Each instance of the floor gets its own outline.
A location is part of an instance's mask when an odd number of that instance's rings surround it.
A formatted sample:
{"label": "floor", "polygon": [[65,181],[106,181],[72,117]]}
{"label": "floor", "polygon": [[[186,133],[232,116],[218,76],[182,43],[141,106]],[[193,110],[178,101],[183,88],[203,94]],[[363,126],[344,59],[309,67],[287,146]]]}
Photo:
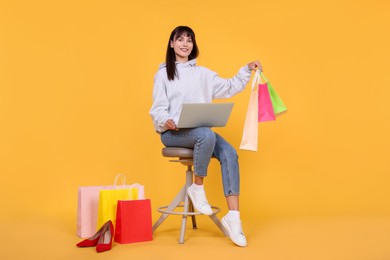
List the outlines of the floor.
{"label": "floor", "polygon": [[210,259],[214,258],[229,259],[298,260],[390,260],[390,218],[382,217],[360,217],[352,216],[296,218],[261,221],[251,220],[246,221],[243,225],[249,244],[246,248],[237,247],[217,229],[209,218],[204,216],[198,216],[198,230],[192,230],[188,221],[185,244],[178,244],[180,217],[176,216],[169,217],[156,231],[152,241],[130,244],[122,244],[114,243],[112,250],[100,254],[96,253],[95,248],[78,248],[74,245],[82,239],[75,235],[76,230],[74,216],[64,214],[60,216],[50,215],[43,216],[22,216],[6,223],[1,223],[1,228],[3,235],[0,239],[1,246],[0,259],[4,260],[21,259],[81,259],[85,260],[92,259],[183,259]]}

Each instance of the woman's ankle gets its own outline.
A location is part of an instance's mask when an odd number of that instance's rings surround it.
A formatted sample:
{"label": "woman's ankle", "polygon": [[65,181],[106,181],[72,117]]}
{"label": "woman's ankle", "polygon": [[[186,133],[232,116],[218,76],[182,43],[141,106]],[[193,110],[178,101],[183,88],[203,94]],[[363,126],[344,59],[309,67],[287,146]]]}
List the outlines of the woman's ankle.
{"label": "woman's ankle", "polygon": [[204,177],[202,177],[195,175],[194,182],[196,185],[202,186],[203,185],[203,181]]}

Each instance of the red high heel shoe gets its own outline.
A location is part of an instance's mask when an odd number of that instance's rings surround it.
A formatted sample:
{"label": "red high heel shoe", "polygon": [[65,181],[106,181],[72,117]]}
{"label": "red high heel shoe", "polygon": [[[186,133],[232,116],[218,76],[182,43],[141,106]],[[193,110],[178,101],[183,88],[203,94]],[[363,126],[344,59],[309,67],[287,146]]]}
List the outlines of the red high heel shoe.
{"label": "red high heel shoe", "polygon": [[82,241],[77,244],[76,245],[76,246],[81,247],[92,247],[97,245],[100,237],[101,235],[107,228],[111,223],[112,226],[111,220],[109,220],[91,237]]}
{"label": "red high heel shoe", "polygon": [[99,253],[107,251],[111,249],[112,247],[112,243],[114,232],[114,228],[112,222],[110,221],[108,226],[106,226],[106,228],[104,232],[100,235],[96,248],[96,251]]}

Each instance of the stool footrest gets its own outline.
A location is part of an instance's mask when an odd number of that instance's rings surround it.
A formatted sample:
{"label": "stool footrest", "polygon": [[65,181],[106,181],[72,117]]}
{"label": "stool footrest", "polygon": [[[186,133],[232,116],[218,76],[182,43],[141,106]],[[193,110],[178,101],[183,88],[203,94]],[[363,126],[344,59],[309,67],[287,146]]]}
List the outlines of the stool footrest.
{"label": "stool footrest", "polygon": [[[191,212],[175,211],[171,211],[165,210],[170,206],[162,206],[158,208],[157,211],[164,214],[177,215],[192,216],[197,215],[201,215],[201,213],[197,212]],[[220,212],[220,208],[213,206],[210,207],[213,209],[213,213],[210,215],[214,215]],[[176,207],[183,207],[184,209],[184,205],[181,204]]]}

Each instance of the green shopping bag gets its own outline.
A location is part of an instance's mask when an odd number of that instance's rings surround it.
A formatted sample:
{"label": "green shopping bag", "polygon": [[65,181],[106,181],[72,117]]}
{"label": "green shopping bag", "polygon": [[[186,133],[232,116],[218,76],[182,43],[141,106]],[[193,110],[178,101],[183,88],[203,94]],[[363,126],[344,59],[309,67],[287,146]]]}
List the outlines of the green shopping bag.
{"label": "green shopping bag", "polygon": [[275,116],[278,116],[283,114],[287,112],[287,109],[283,102],[271,84],[261,71],[261,75],[264,79],[268,86],[268,88],[272,104]]}

